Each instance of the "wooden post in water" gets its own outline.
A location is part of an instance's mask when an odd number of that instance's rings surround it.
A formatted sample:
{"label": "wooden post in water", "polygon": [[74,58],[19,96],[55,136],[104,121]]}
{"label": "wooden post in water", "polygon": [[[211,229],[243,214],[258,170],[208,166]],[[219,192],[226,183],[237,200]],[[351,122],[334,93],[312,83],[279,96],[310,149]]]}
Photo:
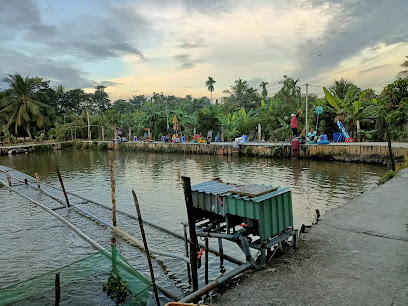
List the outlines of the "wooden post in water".
{"label": "wooden post in water", "polygon": [[35,176],[37,184],[37,190],[40,191],[40,180],[39,176],[37,172],[35,172]]}
{"label": "wooden post in water", "polygon": [[11,178],[9,173],[7,171],[6,174],[8,182],[9,187],[12,187]]}
{"label": "wooden post in water", "polygon": [[112,216],[113,226],[117,227],[116,226],[116,202],[115,183],[115,179],[114,164],[113,160],[111,160],[109,161],[111,180],[111,187],[112,205]]}
{"label": "wooden post in water", "polygon": [[193,287],[193,291],[198,291],[198,284],[197,261],[197,238],[195,226],[195,219],[193,203],[192,201],[191,182],[189,177],[181,176],[182,180],[185,199],[187,211],[189,227],[190,239],[190,260],[192,279]]}
{"label": "wooden post in water", "polygon": [[[184,232],[185,250],[185,256],[189,258],[188,242],[187,231],[187,225],[185,222],[183,225]],[[190,265],[191,264],[187,263],[187,270],[189,282],[190,285],[191,283],[191,278]]]}
{"label": "wooden post in water", "polygon": [[87,115],[88,127],[88,141],[91,141],[91,136],[90,121],[89,112],[87,108],[86,111]]}
{"label": "wooden post in water", "polygon": [[60,285],[60,273],[57,273],[55,276],[55,306],[59,306],[60,304],[60,294],[61,290]]}
{"label": "wooden post in water", "polygon": [[137,197],[133,189],[132,188],[132,193],[138,217],[138,220],[142,237],[145,251],[147,258],[151,276],[152,283],[157,305],[160,306],[160,305],[157,288],[155,282],[154,274],[150,255],[144,230],[143,222]]}
{"label": "wooden post in water", "polygon": [[209,274],[208,267],[209,248],[209,242],[207,236],[205,239],[205,285],[209,284],[208,283],[208,278]]}
{"label": "wooden post in water", "polygon": [[63,183],[59,168],[60,167],[56,166],[57,173],[61,186],[62,189],[66,200],[67,206],[69,209],[70,205],[66,191]]}

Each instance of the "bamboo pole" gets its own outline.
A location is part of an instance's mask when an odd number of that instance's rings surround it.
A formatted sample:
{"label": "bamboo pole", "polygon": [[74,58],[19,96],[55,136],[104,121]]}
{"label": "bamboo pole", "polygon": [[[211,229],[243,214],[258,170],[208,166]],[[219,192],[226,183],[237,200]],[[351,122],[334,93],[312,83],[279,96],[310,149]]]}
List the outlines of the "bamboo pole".
{"label": "bamboo pole", "polygon": [[109,161],[111,180],[111,188],[112,206],[112,216],[113,226],[117,227],[116,226],[116,200],[115,183],[115,179],[114,164],[113,160],[111,160]]}
{"label": "bamboo pole", "polygon": [[145,235],[143,222],[137,197],[133,189],[132,188],[132,193],[138,217],[139,224],[142,237],[145,251],[147,258],[151,276],[152,284],[155,296],[157,306],[161,306],[160,305],[157,288],[156,286],[154,274],[150,255],[148,248],[147,241]]}
{"label": "bamboo pole", "polygon": [[35,176],[37,184],[37,190],[40,191],[40,180],[39,176],[37,172],[35,172]]}
{"label": "bamboo pole", "polygon": [[59,168],[60,167],[56,166],[57,173],[61,186],[61,187],[63,191],[66,202],[68,209],[70,206],[70,205],[67,193],[64,186],[60,172]]}
{"label": "bamboo pole", "polygon": [[197,261],[197,238],[195,226],[195,219],[193,203],[192,201],[191,182],[189,177],[181,176],[182,180],[185,199],[187,211],[189,227],[190,237],[190,260],[192,279],[193,287],[193,291],[198,291],[198,284]]}

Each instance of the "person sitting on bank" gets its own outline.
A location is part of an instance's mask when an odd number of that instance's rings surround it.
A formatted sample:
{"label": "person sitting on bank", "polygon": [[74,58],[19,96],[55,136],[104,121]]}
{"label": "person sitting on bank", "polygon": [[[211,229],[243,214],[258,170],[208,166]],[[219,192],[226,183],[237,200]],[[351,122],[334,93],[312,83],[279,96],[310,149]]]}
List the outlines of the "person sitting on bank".
{"label": "person sitting on bank", "polygon": [[317,135],[317,131],[314,130],[314,128],[311,128],[309,133],[307,135],[307,140],[309,143],[313,143],[317,142],[318,137]]}

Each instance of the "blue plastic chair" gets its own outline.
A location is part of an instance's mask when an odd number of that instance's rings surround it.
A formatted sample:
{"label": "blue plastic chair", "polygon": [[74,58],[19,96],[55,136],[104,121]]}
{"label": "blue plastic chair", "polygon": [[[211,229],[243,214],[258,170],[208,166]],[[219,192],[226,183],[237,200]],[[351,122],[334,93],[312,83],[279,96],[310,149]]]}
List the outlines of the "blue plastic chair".
{"label": "blue plastic chair", "polygon": [[165,142],[166,138],[166,136],[161,136],[161,142]]}
{"label": "blue plastic chair", "polygon": [[242,135],[242,136],[244,143],[247,143],[248,141],[248,135]]}

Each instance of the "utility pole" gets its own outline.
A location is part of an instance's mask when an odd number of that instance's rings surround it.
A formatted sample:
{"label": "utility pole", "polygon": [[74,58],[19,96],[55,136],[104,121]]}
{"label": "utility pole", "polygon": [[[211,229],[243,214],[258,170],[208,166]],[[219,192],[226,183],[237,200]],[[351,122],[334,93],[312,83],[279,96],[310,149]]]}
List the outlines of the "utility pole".
{"label": "utility pole", "polygon": [[165,100],[166,106],[166,114],[167,126],[167,130],[169,130],[168,114],[167,100],[168,99]]}
{"label": "utility pole", "polygon": [[306,136],[309,130],[308,125],[308,88],[309,84],[305,84],[306,86],[306,121],[305,125],[306,129]]}

